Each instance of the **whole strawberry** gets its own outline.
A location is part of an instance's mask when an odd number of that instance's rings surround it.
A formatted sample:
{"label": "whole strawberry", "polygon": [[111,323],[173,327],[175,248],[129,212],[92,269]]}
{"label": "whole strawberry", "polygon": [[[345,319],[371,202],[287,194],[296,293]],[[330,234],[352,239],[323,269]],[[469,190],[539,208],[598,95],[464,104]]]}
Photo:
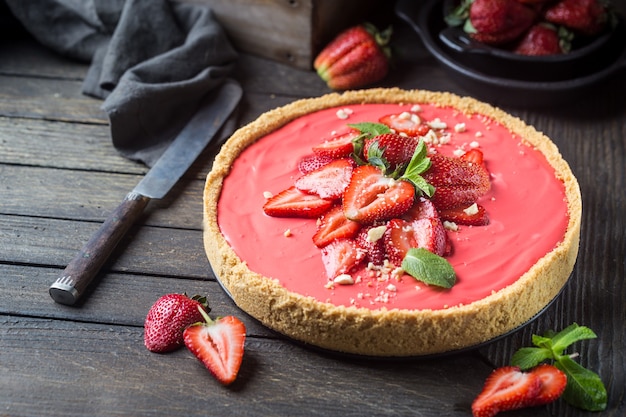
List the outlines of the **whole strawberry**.
{"label": "whole strawberry", "polygon": [[184,344],[183,337],[183,332],[185,328],[192,324],[203,320],[203,317],[199,310],[199,306],[204,311],[210,311],[207,304],[206,298],[198,296],[190,298],[184,294],[178,294],[172,293],[160,297],[153,305],[150,309],[146,317],[144,325],[144,344],[150,351],[160,353],[169,352],[177,349]]}
{"label": "whole strawberry", "polygon": [[607,10],[600,0],[560,0],[546,9],[544,13],[544,18],[548,21],[555,24],[561,25],[585,35],[594,35],[599,33],[606,27],[608,20]]}
{"label": "whole strawberry", "polygon": [[514,49],[515,53],[528,56],[558,55],[568,51],[567,41],[561,39],[556,28],[551,25],[543,23],[537,23],[528,30],[519,42]]}
{"label": "whole strawberry", "polygon": [[372,25],[365,23],[365,24],[352,27],[342,32],[321,51],[314,61],[314,67],[319,75],[332,90],[344,90],[358,88],[381,80],[387,75],[389,68],[390,51],[388,44],[391,34],[391,29],[380,32]]}
{"label": "whole strawberry", "polygon": [[396,167],[407,164],[411,159],[419,142],[417,138],[391,133],[385,133],[366,140],[364,146],[363,154],[369,163],[376,165],[380,164],[377,160],[386,161],[389,169],[394,170]]}
{"label": "whole strawberry", "polygon": [[473,29],[469,35],[477,41],[493,45],[501,45],[518,39],[525,31],[529,29],[534,22],[537,15],[535,10],[516,0],[475,0],[470,7],[469,18]]}

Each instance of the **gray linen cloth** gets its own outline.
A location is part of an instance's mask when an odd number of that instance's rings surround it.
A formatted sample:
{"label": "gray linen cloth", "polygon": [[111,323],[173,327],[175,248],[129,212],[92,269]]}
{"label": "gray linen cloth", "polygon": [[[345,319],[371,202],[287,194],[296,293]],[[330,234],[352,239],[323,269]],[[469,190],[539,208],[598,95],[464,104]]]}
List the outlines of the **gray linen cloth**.
{"label": "gray linen cloth", "polygon": [[169,0],[4,0],[13,14],[30,34],[42,44],[65,56],[91,63],[83,85],[83,93],[104,100],[102,106],[109,116],[112,142],[116,149],[126,157],[152,166],[161,154],[194,113],[201,98],[220,85],[230,76],[236,64],[237,54],[208,5],[175,3]]}

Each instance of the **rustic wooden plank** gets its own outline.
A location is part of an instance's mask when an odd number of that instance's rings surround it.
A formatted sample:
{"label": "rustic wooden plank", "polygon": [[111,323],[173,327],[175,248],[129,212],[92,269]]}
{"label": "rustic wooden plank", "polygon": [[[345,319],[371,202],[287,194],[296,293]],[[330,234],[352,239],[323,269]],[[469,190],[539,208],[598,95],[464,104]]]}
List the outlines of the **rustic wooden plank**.
{"label": "rustic wooden plank", "polygon": [[134,326],[143,326],[145,317],[150,307],[160,296],[170,293],[185,293],[191,296],[198,294],[208,296],[212,316],[238,315],[246,325],[249,335],[278,338],[277,334],[264,327],[256,320],[241,311],[230,299],[215,280],[203,279],[185,279],[145,275],[106,273],[99,278],[98,282],[78,304],[71,307],[55,303],[48,293],[48,289],[61,273],[61,268],[31,267],[4,264],[0,264],[0,284],[2,288],[0,295],[0,314],[58,319],[85,322]]}
{"label": "rustic wooden plank", "polygon": [[67,169],[144,174],[147,170],[145,165],[131,161],[121,156],[112,146],[108,125],[57,122],[55,123],[45,120],[0,117],[0,163],[5,164],[63,168]]}
{"label": "rustic wooden plank", "polygon": [[5,75],[16,75],[22,77],[27,76],[71,80],[77,80],[82,82],[87,72],[89,64],[69,59],[34,41],[28,36],[24,36],[23,38],[2,42],[0,49],[0,74]]}
{"label": "rustic wooden plank", "polygon": [[[209,279],[212,275],[203,248],[201,230],[186,230],[143,226],[137,224],[122,241],[102,271],[124,272],[165,276]],[[100,226],[100,223],[30,217],[0,215],[0,255],[0,263],[29,264],[64,268]]]}
{"label": "rustic wooden plank", "polygon": [[23,117],[52,120],[75,121],[86,123],[109,123],[106,114],[100,107],[101,101],[81,94],[81,82],[55,79],[47,79],[11,76],[0,76],[0,116],[15,117]]}
{"label": "rustic wooden plank", "polygon": [[[0,376],[0,406],[5,413],[28,415],[157,415],[208,415],[272,416],[285,415],[293,416],[432,415],[467,416],[471,402],[489,369],[472,355],[459,355],[441,359],[406,361],[374,361],[356,360],[318,353],[292,344],[263,338],[249,337],[246,342],[246,351],[239,377],[232,387],[222,388],[185,348],[168,355],[151,354],[143,347],[141,327],[133,327],[0,316],[0,360],[3,370]],[[515,414],[522,417],[546,413],[544,409],[533,409]]]}
{"label": "rustic wooden plank", "polygon": [[[32,167],[0,165],[0,175],[4,181],[0,187],[3,199],[0,205],[0,213],[5,214],[98,222],[103,222],[140,180],[143,176],[94,172],[86,172]],[[199,230],[201,227],[204,180],[184,177],[164,199],[152,201],[146,211],[145,225]]]}

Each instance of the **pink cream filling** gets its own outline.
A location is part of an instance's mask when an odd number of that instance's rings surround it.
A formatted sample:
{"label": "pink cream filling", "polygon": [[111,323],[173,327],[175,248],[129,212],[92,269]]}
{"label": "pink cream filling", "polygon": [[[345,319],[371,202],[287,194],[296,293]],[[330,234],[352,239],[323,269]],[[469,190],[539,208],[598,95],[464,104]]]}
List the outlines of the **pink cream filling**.
{"label": "pink cream filling", "polygon": [[[346,120],[337,117],[338,108],[326,109],[297,119],[257,141],[241,153],[224,182],[218,206],[218,222],[222,233],[237,255],[246,262],[250,270],[277,280],[290,291],[337,305],[394,309],[440,309],[477,301],[513,283],[534,264],[562,240],[568,223],[564,186],[542,154],[528,146],[499,123],[480,115],[467,116],[454,109],[421,104],[418,114],[423,121],[438,119],[447,124],[450,142],[437,148],[441,152],[450,156],[459,148],[467,149],[477,145],[484,153],[486,165],[491,174],[492,188],[480,201],[490,216],[490,225],[477,227],[460,226],[458,231],[447,231],[453,246],[453,254],[447,258],[457,273],[457,283],[449,290],[428,286],[407,275],[384,280],[361,271],[361,281],[351,285],[329,285],[319,250],[311,241],[316,229],[315,220],[274,218],[263,214],[264,192],[277,193],[291,186],[300,174],[296,165],[300,158],[311,153],[311,148],[333,132],[345,129],[346,123],[375,122],[382,116],[411,110],[411,105],[384,104],[346,105],[352,112]],[[466,129],[457,132],[454,127],[462,123]]]}

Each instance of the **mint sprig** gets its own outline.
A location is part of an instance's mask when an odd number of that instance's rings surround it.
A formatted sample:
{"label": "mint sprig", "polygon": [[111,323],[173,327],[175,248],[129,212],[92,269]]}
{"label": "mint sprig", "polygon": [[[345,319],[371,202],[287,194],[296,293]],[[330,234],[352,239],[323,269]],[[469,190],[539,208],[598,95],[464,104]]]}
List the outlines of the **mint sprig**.
{"label": "mint sprig", "polygon": [[573,360],[565,351],[569,346],[576,342],[597,337],[592,330],[584,326],[580,326],[575,323],[557,333],[550,331],[541,336],[533,335],[532,342],[535,347],[524,347],[515,352],[511,360],[511,364],[525,370],[532,368],[545,361],[553,362],[555,366],[567,375],[567,385],[562,397],[569,404],[588,411],[600,411],[606,409],[607,403],[607,394],[606,389],[598,374],[585,368]]}
{"label": "mint sprig", "polygon": [[426,171],[431,167],[431,160],[427,156],[428,150],[424,141],[420,138],[419,142],[409,163],[404,173],[400,178],[410,181],[415,186],[417,191],[425,194],[429,197],[432,197],[435,191],[435,187],[430,184],[420,175]]}
{"label": "mint sprig", "polygon": [[348,124],[348,126],[359,131],[361,134],[352,140],[354,150],[352,156],[355,161],[358,165],[366,165],[368,162],[363,154],[365,140],[382,134],[391,133],[391,129],[386,125],[381,123],[367,122],[362,122],[360,123]]}
{"label": "mint sprig", "polygon": [[433,285],[449,289],[456,283],[456,275],[454,270],[450,263],[444,258],[437,255],[423,248],[411,248],[406,254],[401,266],[403,270],[416,279],[430,285]]}

